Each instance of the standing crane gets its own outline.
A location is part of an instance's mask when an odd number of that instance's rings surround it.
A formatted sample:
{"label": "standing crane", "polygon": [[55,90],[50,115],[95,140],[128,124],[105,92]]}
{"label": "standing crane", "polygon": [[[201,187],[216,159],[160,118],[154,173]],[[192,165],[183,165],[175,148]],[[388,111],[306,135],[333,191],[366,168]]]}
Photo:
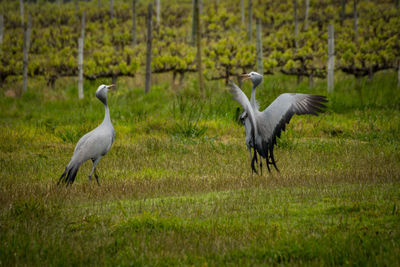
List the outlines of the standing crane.
{"label": "standing crane", "polygon": [[78,142],[75,148],[73,155],[64,172],[59,179],[58,183],[63,182],[67,184],[67,186],[73,183],[80,167],[83,163],[90,159],[92,160],[93,164],[89,177],[89,182],[91,182],[91,178],[94,173],[98,185],[100,185],[96,171],[96,167],[100,160],[110,149],[115,138],[115,132],[110,117],[110,113],[107,101],[107,93],[110,88],[114,87],[114,85],[100,85],[96,92],[96,97],[104,104],[105,110],[105,114],[103,122],[96,128],[83,136]]}
{"label": "standing crane", "polygon": [[[279,173],[274,157],[273,150],[276,143],[276,138],[281,136],[281,132],[284,131],[286,126],[294,114],[300,115],[307,114],[317,115],[327,107],[323,104],[327,102],[326,96],[296,93],[284,93],[279,96],[263,111],[259,111],[259,106],[255,98],[256,87],[262,82],[263,76],[256,72],[251,72],[242,76],[243,80],[251,79],[252,85],[252,89],[250,101],[240,88],[232,82],[230,84],[231,92],[234,96],[235,100],[240,103],[244,110],[240,118],[245,127],[246,137],[246,144],[250,154],[252,171],[257,172],[254,166],[254,162],[257,162],[257,152],[260,156],[260,167],[262,175],[262,158],[266,159],[267,168],[269,172],[271,163]],[[251,148],[255,149],[252,157],[251,155]]]}

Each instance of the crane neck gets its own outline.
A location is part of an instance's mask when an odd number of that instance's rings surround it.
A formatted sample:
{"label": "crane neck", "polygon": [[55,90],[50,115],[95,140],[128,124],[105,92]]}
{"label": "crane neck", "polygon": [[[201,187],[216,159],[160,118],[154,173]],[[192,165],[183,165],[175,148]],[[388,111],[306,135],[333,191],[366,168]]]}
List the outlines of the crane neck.
{"label": "crane neck", "polygon": [[252,88],[250,103],[253,109],[255,109],[257,105],[255,97],[256,88],[257,87],[253,85]]}
{"label": "crane neck", "polygon": [[103,123],[111,123],[110,113],[109,108],[107,103],[108,102],[104,103],[105,110],[105,114],[104,118]]}

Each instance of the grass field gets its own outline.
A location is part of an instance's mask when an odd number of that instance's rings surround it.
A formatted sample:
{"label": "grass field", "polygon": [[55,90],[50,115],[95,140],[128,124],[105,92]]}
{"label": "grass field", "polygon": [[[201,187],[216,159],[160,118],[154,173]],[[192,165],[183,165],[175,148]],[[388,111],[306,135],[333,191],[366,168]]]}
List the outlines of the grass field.
{"label": "grass field", "polygon": [[[178,92],[168,87],[169,76],[157,76],[149,94],[144,95],[142,80],[120,79],[117,91],[108,94],[112,120],[117,133],[114,145],[98,165],[101,187],[87,182],[91,164],[87,162],[81,167],[75,184],[71,187],[56,186],[56,182],[72,155],[75,144],[83,134],[97,126],[103,119],[104,107],[93,95],[98,85],[109,81],[86,82],[85,100],[78,102],[75,81],[68,79],[58,82],[54,90],[45,87],[40,79],[30,82],[30,91],[20,98],[5,98],[6,91],[15,89],[18,83],[4,84],[0,98],[0,265],[124,265],[254,265],[258,264],[400,266],[400,90],[396,85],[396,73],[384,72],[375,76],[372,81],[356,81],[350,76],[337,76],[335,92],[328,95],[329,103],[326,113],[320,116],[295,116],[279,142],[274,154],[281,173],[252,175],[242,126],[237,123],[238,106],[222,83],[208,82],[204,99],[198,92],[195,78],[189,79]],[[325,80],[318,80],[314,89],[308,89],[305,81],[296,87],[295,78],[277,75],[267,77],[256,95],[263,109],[281,92],[299,92],[325,94]],[[249,95],[251,85],[245,84],[245,91]]]}

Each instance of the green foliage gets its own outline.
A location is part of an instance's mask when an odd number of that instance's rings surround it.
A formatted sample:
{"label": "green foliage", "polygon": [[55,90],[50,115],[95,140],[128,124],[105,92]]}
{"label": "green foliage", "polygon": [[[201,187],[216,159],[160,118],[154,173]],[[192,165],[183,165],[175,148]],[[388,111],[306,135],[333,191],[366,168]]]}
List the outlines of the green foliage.
{"label": "green foliage", "polygon": [[174,118],[177,119],[173,128],[171,129],[170,134],[176,137],[181,138],[197,138],[203,136],[207,130],[208,126],[201,126],[199,121],[203,115],[203,111],[204,105],[199,102],[200,99],[193,99],[187,94],[180,94],[175,98],[171,108],[171,112]]}
{"label": "green foliage", "polygon": [[186,120],[181,123],[177,122],[172,130],[171,134],[178,137],[189,138],[195,138],[200,137],[204,135],[207,129],[207,127],[203,126],[202,127],[198,125],[198,121],[194,121]]}
{"label": "green foliage", "polygon": [[152,64],[152,68],[153,72],[159,73],[164,72],[183,73],[196,70],[195,61],[195,48],[187,43],[181,37],[185,35],[184,31],[180,30],[176,31],[172,28],[165,27],[160,27],[154,38],[153,45],[152,58],[153,56]]}
{"label": "green foliage", "polygon": [[399,39],[394,36],[399,36],[399,29],[400,19],[397,10],[386,4],[375,5],[369,2],[360,3],[360,14],[366,13],[367,19],[360,19],[359,22],[358,38],[355,42],[354,31],[351,24],[346,24],[342,27],[335,25],[339,30],[337,39],[335,38],[337,50],[337,56],[339,68],[358,77],[361,76],[372,75],[376,72],[383,69],[396,68],[397,62],[400,55],[399,51],[400,43]]}
{"label": "green foliage", "polygon": [[[237,42],[235,37],[229,36],[231,37],[224,37],[209,46],[205,49],[205,55],[206,57],[204,61],[206,66],[205,71],[206,77],[212,80],[220,79],[224,79],[227,81],[230,76],[239,74],[243,72],[247,69],[253,68],[255,63],[255,45],[244,44]],[[242,36],[244,38],[244,32]]]}
{"label": "green foliage", "polygon": [[[355,40],[352,17],[352,2],[346,2],[345,19],[341,21],[341,4],[322,1],[311,2],[308,26],[304,31],[303,5],[298,6],[299,34],[295,38],[293,20],[293,2],[265,0],[254,2],[254,14],[262,23],[264,69],[266,74],[281,72],[285,74],[302,76],[325,77],[327,56],[327,26],[331,23],[335,25],[336,66],[343,71],[359,77],[367,75],[371,76],[379,70],[396,68],[400,49],[399,33],[400,18],[392,3],[387,1],[369,2],[361,1],[358,5],[359,17],[358,40]],[[84,73],[87,78],[93,79],[101,77],[122,76],[133,76],[143,72],[145,64],[145,24],[146,4],[139,2],[137,6],[137,46],[132,47],[131,32],[132,23],[131,1],[115,1],[115,17],[110,19],[107,5],[98,6],[96,0],[75,5],[73,1],[60,5],[46,1],[39,4],[28,4],[27,9],[33,14],[33,27],[29,59],[29,75],[44,75],[49,81],[61,76],[77,76],[77,45],[80,34],[80,18],[85,10],[86,16],[84,58]],[[221,0],[218,4],[212,3],[203,3],[202,23],[203,57],[204,72],[207,79],[227,79],[255,68],[255,43],[248,43],[246,28],[241,25],[239,5]],[[161,24],[155,28],[153,34],[153,71],[157,73],[168,72],[176,74],[196,71],[195,57],[196,49],[190,44],[192,4],[175,1],[162,6]],[[8,76],[22,74],[22,46],[23,32],[19,15],[19,8],[16,3],[2,1],[1,6],[5,13],[5,32],[3,44],[0,50],[0,77],[3,81]]]}

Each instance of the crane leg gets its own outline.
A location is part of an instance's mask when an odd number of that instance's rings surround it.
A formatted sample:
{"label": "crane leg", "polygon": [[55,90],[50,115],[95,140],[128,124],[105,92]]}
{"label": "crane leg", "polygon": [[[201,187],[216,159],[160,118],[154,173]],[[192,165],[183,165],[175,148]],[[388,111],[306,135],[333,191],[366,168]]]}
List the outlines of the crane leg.
{"label": "crane leg", "polygon": [[98,185],[100,186],[98,178],[100,177],[97,175],[96,168],[94,170],[94,174]]}
{"label": "crane leg", "polygon": [[270,174],[271,172],[269,165],[270,164],[267,158],[266,160],[267,168]]}
{"label": "crane leg", "polygon": [[[264,140],[262,143],[262,150],[264,151],[262,151],[265,156],[266,160],[266,165],[269,173],[271,172],[270,168],[269,164],[270,165],[273,163],[269,161],[269,149],[268,149],[270,145],[266,142]],[[260,165],[261,167],[261,163],[260,161]]]}
{"label": "crane leg", "polygon": [[270,168],[269,164],[270,166],[271,162],[269,162],[268,157],[269,159],[268,149],[268,145],[267,143],[265,149],[264,147],[264,152],[266,156],[266,165],[269,173],[271,172]]}
{"label": "crane leg", "polygon": [[279,172],[279,168],[278,170],[274,157],[273,152],[273,148],[271,145],[270,150],[270,155],[271,161],[273,165],[277,171],[278,172]]}
{"label": "crane leg", "polygon": [[251,162],[252,174],[254,171],[257,175],[258,174],[257,170],[256,170],[254,162],[258,163],[258,160],[256,151],[254,148],[254,152]]}
{"label": "crane leg", "polygon": [[250,156],[250,160],[252,171],[252,173],[256,172],[257,174],[257,172],[254,166],[254,160],[257,161],[257,158],[254,158],[252,155],[251,148],[252,147],[248,146],[249,156]]}
{"label": "crane leg", "polygon": [[248,148],[250,158],[250,162],[252,162],[252,159],[251,148],[249,145]]}
{"label": "crane leg", "polygon": [[93,165],[93,166],[88,178],[89,178],[89,183],[91,182],[91,178],[94,172],[96,180],[98,184],[99,185],[100,185],[99,183],[98,176],[96,172],[96,167],[101,158],[102,157],[100,157],[96,159],[92,159]]}

